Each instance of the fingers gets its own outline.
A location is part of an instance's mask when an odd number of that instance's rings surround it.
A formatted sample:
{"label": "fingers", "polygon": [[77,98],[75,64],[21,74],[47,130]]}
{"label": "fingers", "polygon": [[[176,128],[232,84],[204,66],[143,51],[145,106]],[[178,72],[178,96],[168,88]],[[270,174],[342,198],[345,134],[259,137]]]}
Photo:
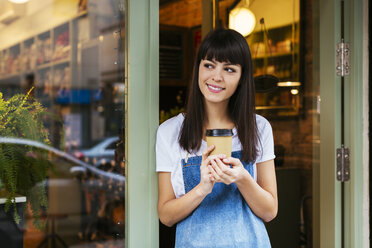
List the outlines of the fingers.
{"label": "fingers", "polygon": [[[226,158],[225,156],[221,156],[221,159],[217,156],[213,155],[208,157],[209,162],[207,167],[211,176],[211,180],[224,183],[228,185],[235,182],[245,170],[242,163],[239,159],[231,157]],[[230,165],[231,163],[232,167],[231,169]]]}
{"label": "fingers", "polygon": [[207,156],[204,160],[203,158],[201,166],[207,166],[212,160],[217,158],[221,160],[227,157],[226,156],[225,154],[217,154],[219,155],[215,155]]}
{"label": "fingers", "polygon": [[217,181],[217,182],[221,181],[220,177],[219,176],[212,167],[210,164],[208,167],[210,174],[210,180],[213,181]]}
{"label": "fingers", "polygon": [[238,166],[242,165],[241,161],[239,159],[231,157],[223,159],[223,162],[229,164],[231,164],[234,168],[234,166]]}
{"label": "fingers", "polygon": [[233,174],[228,166],[223,163],[220,159],[216,158],[210,161],[210,165],[208,166],[209,170],[209,172],[212,176],[212,181],[213,179],[217,182],[222,182],[226,184],[230,184],[232,182],[232,178]]}
{"label": "fingers", "polygon": [[213,175],[217,174],[218,176],[218,178],[222,178],[224,177],[223,173],[224,174],[223,172],[217,164],[215,160],[211,160],[211,166],[213,169],[212,171],[216,173]]}
{"label": "fingers", "polygon": [[207,148],[207,149],[203,151],[202,155],[202,159],[205,160],[214,149],[215,147],[216,146],[212,145],[208,147]]}
{"label": "fingers", "polygon": [[231,169],[229,165],[227,165],[224,163],[219,159],[215,159],[216,166],[218,166],[219,170],[224,174],[229,175],[227,176],[231,176],[234,174],[231,171]]}

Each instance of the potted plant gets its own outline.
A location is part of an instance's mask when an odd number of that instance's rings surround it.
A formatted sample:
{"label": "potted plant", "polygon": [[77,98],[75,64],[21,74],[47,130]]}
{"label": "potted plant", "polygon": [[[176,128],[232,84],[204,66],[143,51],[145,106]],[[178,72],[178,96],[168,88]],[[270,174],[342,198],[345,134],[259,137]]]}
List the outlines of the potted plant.
{"label": "potted plant", "polygon": [[[37,228],[41,228],[41,223],[39,215],[41,208],[47,208],[47,197],[45,187],[45,180],[49,169],[54,167],[48,158],[48,153],[44,151],[30,146],[0,143],[0,190],[1,196],[5,201],[5,212],[8,212],[12,209],[14,219],[17,224],[22,216],[17,212],[16,201],[16,195],[26,196],[26,204],[24,204],[24,208],[30,207],[34,220],[34,224]],[[48,130],[44,127],[43,120],[43,116],[47,113],[41,104],[30,96],[32,89],[26,94],[19,94],[14,96],[7,100],[3,98],[1,91],[0,94],[0,137],[10,137],[37,141],[46,144],[50,144],[48,136]]]}

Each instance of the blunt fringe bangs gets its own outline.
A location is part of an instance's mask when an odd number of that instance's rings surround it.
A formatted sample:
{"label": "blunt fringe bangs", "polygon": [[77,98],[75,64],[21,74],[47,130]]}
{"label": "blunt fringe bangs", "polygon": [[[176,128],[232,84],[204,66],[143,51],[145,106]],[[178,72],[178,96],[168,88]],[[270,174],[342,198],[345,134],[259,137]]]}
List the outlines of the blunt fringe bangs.
{"label": "blunt fringe bangs", "polygon": [[229,62],[232,64],[236,64],[243,65],[247,62],[244,59],[244,55],[242,52],[242,48],[236,45],[239,41],[240,37],[228,36],[225,34],[217,34],[215,39],[206,39],[206,44],[200,47],[200,51],[198,55],[198,61],[203,60],[201,59],[213,60],[213,59],[219,62]]}
{"label": "blunt fringe bangs", "polygon": [[185,119],[181,128],[179,139],[179,143],[182,148],[190,153],[197,152],[200,148],[203,135],[204,120],[205,115],[204,98],[199,88],[198,79],[200,62],[205,59],[210,60],[215,60],[219,62],[227,62],[232,64],[241,65],[242,72],[238,87],[229,100],[228,109],[229,116],[234,123],[237,130],[239,139],[242,145],[242,160],[248,162],[255,162],[257,155],[257,146],[259,142],[256,120],[255,109],[255,92],[251,56],[248,44],[244,37],[236,31],[229,29],[217,29],[210,32],[203,40],[199,48],[195,59],[191,85],[189,87],[186,108]]}

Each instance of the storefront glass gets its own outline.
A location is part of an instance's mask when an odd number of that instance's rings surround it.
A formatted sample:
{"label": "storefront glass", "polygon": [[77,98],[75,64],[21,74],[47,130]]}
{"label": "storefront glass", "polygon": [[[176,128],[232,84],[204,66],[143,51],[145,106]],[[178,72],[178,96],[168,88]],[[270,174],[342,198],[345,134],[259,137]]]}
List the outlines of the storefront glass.
{"label": "storefront glass", "polygon": [[[1,188],[0,215],[8,216],[0,221],[0,241],[4,244],[23,243],[23,247],[53,247],[57,246],[74,247],[124,247],[124,188],[125,184],[124,171],[125,167],[124,150],[124,30],[125,0],[33,0],[25,3],[13,3],[9,1],[0,1],[0,91],[2,95],[0,101],[0,135],[0,177]],[[18,209],[20,220],[10,232],[8,226],[14,223],[14,206]],[[4,203],[13,199],[12,193],[16,193],[17,205]],[[10,205],[8,213],[4,215],[4,208]]]}

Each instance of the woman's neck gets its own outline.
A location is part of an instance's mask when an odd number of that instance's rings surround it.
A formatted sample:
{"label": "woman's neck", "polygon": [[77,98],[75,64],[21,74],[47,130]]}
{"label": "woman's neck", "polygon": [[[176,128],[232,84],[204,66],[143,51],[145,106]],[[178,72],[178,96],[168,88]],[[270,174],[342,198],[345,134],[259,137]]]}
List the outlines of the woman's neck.
{"label": "woman's neck", "polygon": [[224,103],[216,103],[218,104],[212,103],[205,103],[206,118],[205,121],[204,125],[204,129],[233,129],[234,127],[234,123],[231,119],[228,113],[228,102]]}

